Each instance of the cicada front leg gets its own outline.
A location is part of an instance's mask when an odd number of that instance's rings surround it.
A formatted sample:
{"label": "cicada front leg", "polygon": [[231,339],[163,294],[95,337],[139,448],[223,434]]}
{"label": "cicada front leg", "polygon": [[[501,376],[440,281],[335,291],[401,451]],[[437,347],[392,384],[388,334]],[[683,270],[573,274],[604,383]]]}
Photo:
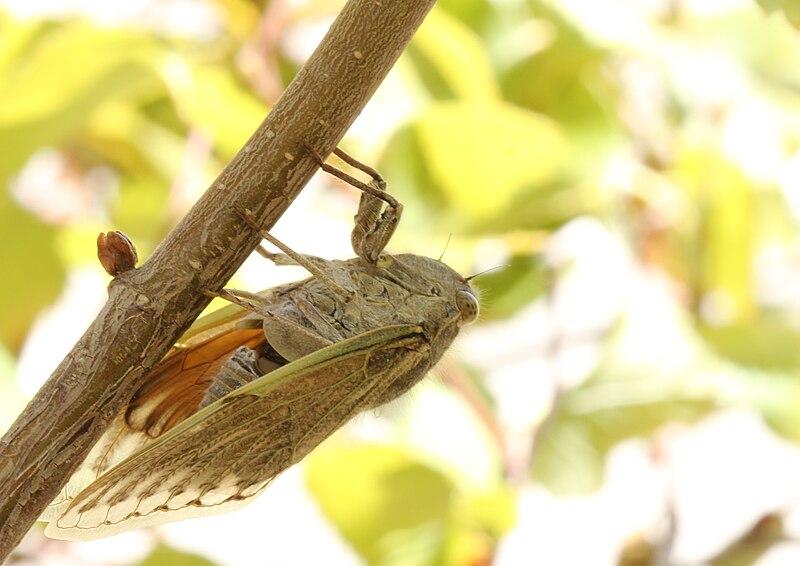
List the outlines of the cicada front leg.
{"label": "cicada front leg", "polygon": [[386,182],[376,170],[362,163],[338,148],[334,149],[334,154],[353,167],[369,175],[372,179],[368,184],[323,161],[317,152],[311,146],[306,146],[309,152],[318,163],[322,170],[344,181],[362,192],[358,210],[354,218],[355,223],[351,236],[351,241],[355,254],[369,264],[375,265],[378,261],[396,229],[402,214],[403,206],[392,196],[386,192]]}

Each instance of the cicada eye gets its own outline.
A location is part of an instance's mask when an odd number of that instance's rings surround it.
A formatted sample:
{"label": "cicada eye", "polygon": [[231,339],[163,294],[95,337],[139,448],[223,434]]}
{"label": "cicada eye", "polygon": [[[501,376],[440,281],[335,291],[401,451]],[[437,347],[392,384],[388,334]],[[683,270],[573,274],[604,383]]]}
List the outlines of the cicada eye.
{"label": "cicada eye", "polygon": [[460,313],[461,324],[470,324],[478,318],[479,310],[479,304],[477,299],[470,291],[460,290],[456,293],[456,305]]}

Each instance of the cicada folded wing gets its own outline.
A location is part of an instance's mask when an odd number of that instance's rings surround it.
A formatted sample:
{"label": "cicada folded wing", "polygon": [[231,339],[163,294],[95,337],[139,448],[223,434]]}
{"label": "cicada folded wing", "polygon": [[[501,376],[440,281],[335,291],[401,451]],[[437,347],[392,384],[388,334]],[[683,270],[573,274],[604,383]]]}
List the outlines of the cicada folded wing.
{"label": "cicada folded wing", "polygon": [[71,540],[87,540],[175,520],[222,513],[244,506],[266,487],[275,476],[299,460],[356,414],[376,403],[395,380],[427,362],[430,350],[419,326],[398,325],[367,332],[324,348],[277,369],[243,386],[194,414],[101,476],[74,498],[63,512],[48,525],[45,533],[52,538]]}
{"label": "cicada folded wing", "polygon": [[124,409],[115,419],[59,494],[40,517],[40,521],[51,521],[60,515],[80,491],[95,481],[105,472],[134,453],[150,444],[157,438],[197,411],[212,381],[235,350],[241,346],[256,348],[266,340],[260,326],[244,324],[249,314],[238,306],[231,305],[199,319],[164,358],[155,369],[146,376],[142,385]]}

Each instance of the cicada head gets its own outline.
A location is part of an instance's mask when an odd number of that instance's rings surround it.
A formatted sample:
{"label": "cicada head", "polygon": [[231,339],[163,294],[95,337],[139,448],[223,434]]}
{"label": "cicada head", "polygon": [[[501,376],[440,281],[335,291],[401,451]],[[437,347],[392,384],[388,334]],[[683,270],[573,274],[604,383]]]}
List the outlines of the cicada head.
{"label": "cicada head", "polygon": [[396,383],[380,398],[380,403],[385,403],[404,393],[421,380],[440,359],[453,342],[462,327],[477,320],[479,313],[479,303],[476,292],[468,280],[439,260],[411,254],[389,256],[382,269],[381,277],[404,289],[406,296],[394,298],[395,320],[407,324],[416,324],[423,328],[429,353],[414,369],[401,376],[396,376]]}

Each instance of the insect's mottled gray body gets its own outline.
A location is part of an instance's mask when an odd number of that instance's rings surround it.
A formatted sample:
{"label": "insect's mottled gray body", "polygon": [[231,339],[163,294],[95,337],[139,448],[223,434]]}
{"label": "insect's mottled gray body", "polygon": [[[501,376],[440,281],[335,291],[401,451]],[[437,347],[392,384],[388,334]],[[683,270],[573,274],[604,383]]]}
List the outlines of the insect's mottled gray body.
{"label": "insect's mottled gray body", "polygon": [[359,258],[342,261],[317,260],[334,281],[353,296],[349,301],[339,297],[320,281],[314,278],[276,288],[270,292],[267,304],[256,309],[263,312],[264,333],[272,346],[284,359],[292,361],[328,345],[374,329],[392,325],[416,325],[422,327],[431,349],[430,366],[420,368],[400,381],[404,386],[391,389],[377,403],[386,403],[418,382],[440,358],[457,334],[463,310],[468,309],[469,297],[460,293],[472,293],[469,284],[458,274],[442,262],[422,256],[403,254],[395,256],[386,256],[381,267],[365,263]]}
{"label": "insect's mottled gray body", "polygon": [[379,253],[396,225],[400,205],[379,216],[380,200],[367,192],[362,198],[353,239],[359,257],[345,261],[331,261],[295,254],[273,256],[277,263],[301,263],[314,274],[310,279],[273,288],[261,295],[237,294],[237,301],[246,303],[250,312],[241,311],[167,357],[149,377],[44,518],[51,521],[45,533],[59,539],[91,539],[134,528],[180,519],[223,512],[245,505],[280,472],[295,463],[359,412],[389,402],[413,387],[443,355],[463,325],[476,320],[479,306],[468,281],[440,261],[410,254],[390,256]]}

